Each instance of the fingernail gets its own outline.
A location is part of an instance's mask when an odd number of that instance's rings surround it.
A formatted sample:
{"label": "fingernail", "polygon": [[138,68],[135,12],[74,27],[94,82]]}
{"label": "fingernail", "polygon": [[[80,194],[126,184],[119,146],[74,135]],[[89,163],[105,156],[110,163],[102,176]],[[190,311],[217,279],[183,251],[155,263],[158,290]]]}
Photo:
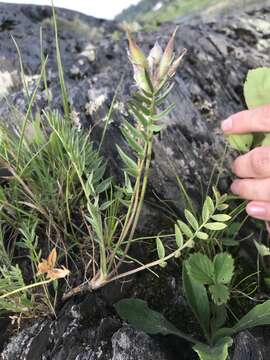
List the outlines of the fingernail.
{"label": "fingernail", "polygon": [[257,205],[253,204],[255,205],[248,205],[246,210],[249,215],[256,217],[261,217],[266,215],[267,211],[265,207],[261,205]]}
{"label": "fingernail", "polygon": [[240,182],[239,180],[235,180],[232,184],[230,188],[233,193],[237,195],[239,195],[240,191],[240,185],[241,187]]}
{"label": "fingernail", "polygon": [[230,116],[229,118],[223,121],[222,120],[221,127],[224,132],[230,131],[232,128],[232,119]]}

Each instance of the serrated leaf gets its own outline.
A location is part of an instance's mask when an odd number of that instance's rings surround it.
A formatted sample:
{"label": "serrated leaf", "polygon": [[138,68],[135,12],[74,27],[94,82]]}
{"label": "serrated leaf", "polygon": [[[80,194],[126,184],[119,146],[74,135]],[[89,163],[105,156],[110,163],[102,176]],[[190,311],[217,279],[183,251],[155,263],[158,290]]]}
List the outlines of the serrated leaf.
{"label": "serrated leaf", "polygon": [[259,243],[255,240],[254,243],[260,256],[265,257],[263,256],[268,256],[270,255],[270,251],[269,247],[268,247],[263,244]]}
{"label": "serrated leaf", "polygon": [[249,71],[244,86],[244,94],[246,103],[249,109],[252,109],[261,106],[265,105],[270,104],[270,68],[266,67],[262,67]]}
{"label": "serrated leaf", "polygon": [[228,284],[232,279],[234,271],[234,261],[232,257],[229,253],[220,253],[216,255],[213,261],[214,265],[215,273],[215,277],[216,283]]}
{"label": "serrated leaf", "polygon": [[227,360],[228,358],[228,348],[232,346],[233,342],[232,338],[228,337],[224,337],[218,342],[213,346],[211,347],[207,345],[202,344],[198,344],[193,347],[193,349],[198,355],[200,360]]}
{"label": "serrated leaf", "polygon": [[177,223],[184,235],[185,235],[189,238],[192,238],[194,234],[193,233],[191,229],[190,229],[188,225],[187,225],[183,222],[180,220],[178,220]]}
{"label": "serrated leaf", "polygon": [[181,249],[183,247],[184,241],[182,233],[179,227],[175,223],[175,237],[176,243],[179,249]]}
{"label": "serrated leaf", "polygon": [[132,173],[130,174],[136,177],[138,173],[138,169],[137,165],[134,160],[133,160],[127,155],[124,152],[118,145],[116,145],[120,156],[122,160],[127,167],[127,172]]}
{"label": "serrated leaf", "polygon": [[150,309],[145,301],[138,299],[122,299],[114,305],[114,307],[119,315],[123,320],[128,321],[131,325],[140,330],[152,335],[156,334],[160,334],[165,335],[174,334],[179,336],[179,332],[177,328],[171,323],[161,314],[157,312]]}
{"label": "serrated leaf", "polygon": [[159,259],[163,259],[165,256],[165,249],[163,244],[159,237],[156,238],[156,243],[157,251]]}
{"label": "serrated leaf", "polygon": [[192,254],[186,262],[186,266],[189,274],[192,277],[196,280],[204,284],[211,284],[214,282],[215,276],[215,272],[213,263],[205,254],[199,253],[194,253],[196,254]]}
{"label": "serrated leaf", "polygon": [[187,267],[187,261],[183,261],[183,272],[182,276],[183,280],[183,286],[186,298],[193,312],[205,334],[209,334],[210,314],[210,310],[209,301],[206,289],[202,284],[189,275]]}
{"label": "serrated leaf", "polygon": [[211,218],[212,219],[219,222],[225,222],[230,220],[231,218],[232,217],[226,214],[215,214],[217,215],[212,215]]}
{"label": "serrated leaf", "polygon": [[162,118],[166,116],[172,111],[175,106],[175,104],[172,104],[163,111],[156,115],[152,116],[152,119],[155,121],[161,120]]}
{"label": "serrated leaf", "polygon": [[197,232],[196,233],[196,237],[202,240],[207,240],[209,237],[210,236],[206,233],[199,231]]}
{"label": "serrated leaf", "polygon": [[238,323],[232,328],[235,333],[244,330],[252,328],[257,326],[268,325],[270,324],[270,300],[268,300],[261,304],[257,305],[250,311],[238,321]]}
{"label": "serrated leaf", "polygon": [[229,294],[229,290],[227,286],[223,284],[215,284],[209,286],[209,290],[212,298],[215,304],[221,306],[219,305],[225,304],[228,302],[230,293]]}
{"label": "serrated leaf", "polygon": [[239,151],[240,152],[248,152],[251,148],[253,141],[253,134],[229,134],[231,135],[227,135],[227,137],[228,141],[232,148]]}
{"label": "serrated leaf", "polygon": [[195,231],[198,230],[199,226],[198,222],[195,217],[189,210],[185,209],[184,213],[187,220],[192,227]]}
{"label": "serrated leaf", "polygon": [[228,226],[226,224],[218,222],[211,222],[213,223],[208,223],[204,225],[204,227],[210,230],[215,231],[219,231],[224,229]]}

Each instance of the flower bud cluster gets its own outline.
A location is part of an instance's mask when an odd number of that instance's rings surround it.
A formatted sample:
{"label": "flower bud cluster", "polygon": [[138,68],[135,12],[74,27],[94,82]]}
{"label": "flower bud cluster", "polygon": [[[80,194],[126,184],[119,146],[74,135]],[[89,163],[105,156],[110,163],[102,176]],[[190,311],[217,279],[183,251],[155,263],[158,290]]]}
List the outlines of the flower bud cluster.
{"label": "flower bud cluster", "polygon": [[176,71],[182,60],[187,50],[183,49],[179,56],[175,59],[174,48],[174,44],[177,27],[171,37],[164,51],[157,41],[147,57],[145,55],[133,38],[130,33],[128,34],[129,46],[128,52],[129,58],[133,66],[135,82],[139,88],[147,92],[151,92],[149,81],[150,81],[154,91],[158,91],[164,83],[175,75]]}

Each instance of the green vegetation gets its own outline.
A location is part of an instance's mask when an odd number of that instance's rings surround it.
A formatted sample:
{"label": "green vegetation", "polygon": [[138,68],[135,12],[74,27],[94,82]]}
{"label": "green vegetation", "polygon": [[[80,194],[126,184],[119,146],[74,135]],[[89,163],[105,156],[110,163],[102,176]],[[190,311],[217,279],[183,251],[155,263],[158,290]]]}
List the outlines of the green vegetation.
{"label": "green vegetation", "polygon": [[[33,107],[42,81],[50,103],[50,96],[47,86],[46,69],[47,59],[41,50],[41,71],[35,89],[31,94],[24,79],[22,58],[17,47],[28,108],[25,114],[20,114],[17,109],[12,108],[15,117],[24,119],[12,130],[3,122],[0,131],[0,162],[4,176],[0,188],[0,312],[22,313],[26,316],[54,313],[61,292],[65,299],[85,289],[95,290],[113,281],[156,266],[166,267],[170,260],[176,259],[187,301],[200,327],[206,343],[200,341],[178,329],[160,314],[150,309],[142,299],[123,299],[114,306],[122,318],[129,321],[135,326],[151,334],[176,335],[193,343],[193,348],[201,360],[226,360],[233,341],[232,336],[240,331],[257,326],[270,324],[270,300],[262,302],[242,316],[242,310],[234,304],[233,311],[231,302],[241,296],[250,299],[256,290],[256,285],[247,295],[243,289],[244,283],[259,275],[259,271],[251,274],[243,270],[235,250],[235,238],[245,221],[238,218],[245,206],[244,202],[237,206],[230,201],[236,198],[226,194],[221,194],[215,185],[205,195],[201,209],[196,210],[181,181],[177,179],[187,206],[182,216],[175,221],[172,234],[156,234],[147,238],[156,251],[154,260],[144,263],[130,257],[130,249],[136,242],[144,240],[135,236],[143,205],[150,173],[154,137],[164,128],[164,118],[173,111],[174,105],[167,102],[174,85],[173,79],[186,50],[175,56],[174,51],[175,30],[164,51],[157,42],[147,58],[129,33],[129,58],[132,63],[137,90],[127,105],[132,121],[124,121],[121,129],[128,151],[116,145],[122,164],[123,181],[119,183],[106,172],[106,162],[100,155],[91,140],[91,131],[81,131],[73,121],[61,59],[56,17],[53,9],[57,62],[61,89],[63,114],[53,108],[47,111]],[[270,69],[264,68],[249,72],[245,87],[246,102],[250,108],[269,103]],[[254,139],[251,133],[244,137],[235,137],[229,141],[240,150],[247,151]],[[270,249],[257,241],[255,245],[262,260],[270,254]],[[127,259],[138,265],[128,272],[122,272],[122,265]],[[73,289],[64,284],[70,279],[79,285]],[[219,175],[209,181],[209,190],[213,182],[218,185]],[[167,246],[167,239],[174,241]],[[104,132],[101,137],[100,148],[104,137]],[[263,133],[263,141],[268,137]]]}
{"label": "green vegetation", "polygon": [[[125,10],[120,15],[116,16],[118,20],[133,21],[139,21],[145,23],[155,24],[176,19],[182,16],[203,12],[205,13],[218,12],[222,11],[223,13],[231,9],[241,8],[254,3],[252,0],[237,0],[232,2],[227,0],[141,0],[138,5],[132,6]],[[265,0],[259,0],[262,2]]]}

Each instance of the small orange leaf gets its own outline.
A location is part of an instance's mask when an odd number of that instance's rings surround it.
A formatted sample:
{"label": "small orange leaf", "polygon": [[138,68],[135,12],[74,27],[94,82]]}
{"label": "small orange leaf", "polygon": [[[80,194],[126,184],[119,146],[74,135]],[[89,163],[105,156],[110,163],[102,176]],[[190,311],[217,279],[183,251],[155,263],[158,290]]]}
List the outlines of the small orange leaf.
{"label": "small orange leaf", "polygon": [[56,248],[53,248],[53,249],[50,253],[47,260],[48,262],[48,264],[49,268],[53,268],[55,266],[57,258],[57,253]]}
{"label": "small orange leaf", "polygon": [[42,259],[42,260],[38,265],[38,271],[37,275],[43,274],[47,274],[47,278],[53,280],[63,278],[69,275],[70,271],[66,268],[63,265],[62,268],[56,268],[54,267],[56,263],[57,257],[57,252],[55,247],[50,253],[47,259]]}
{"label": "small orange leaf", "polygon": [[47,260],[43,259],[42,260],[38,265],[38,271],[37,275],[38,275],[42,274],[47,273],[48,269],[49,269],[48,262]]}
{"label": "small orange leaf", "polygon": [[51,279],[52,280],[56,280],[62,278],[64,278],[70,274],[70,271],[66,268],[63,265],[62,268],[54,268],[50,270],[48,270],[47,274],[47,278]]}

